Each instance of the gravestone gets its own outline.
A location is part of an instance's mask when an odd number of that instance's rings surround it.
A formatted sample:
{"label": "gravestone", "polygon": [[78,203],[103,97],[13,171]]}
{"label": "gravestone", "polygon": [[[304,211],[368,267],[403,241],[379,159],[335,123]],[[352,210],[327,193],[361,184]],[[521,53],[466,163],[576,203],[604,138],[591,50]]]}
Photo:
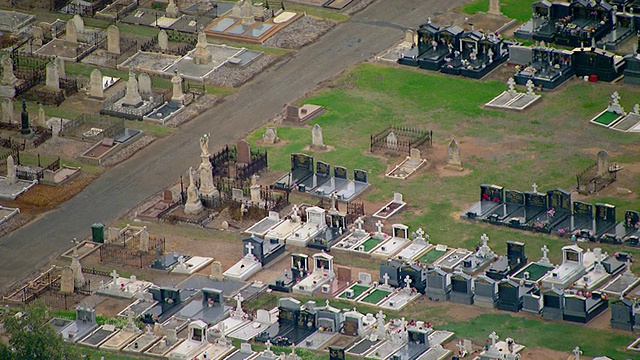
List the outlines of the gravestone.
{"label": "gravestone", "polygon": [[12,101],[10,98],[3,98],[2,101],[2,122],[8,123],[12,123],[13,121],[14,113],[14,109]]}
{"label": "gravestone", "polygon": [[168,49],[168,35],[166,31],[164,30],[160,30],[158,34],[158,45],[160,49],[164,51]]}
{"label": "gravestone", "polygon": [[206,65],[212,62],[212,55],[208,48],[207,35],[201,30],[198,34],[196,47],[191,56],[192,56],[193,60],[196,65]]}
{"label": "gravestone", "polygon": [[183,103],[184,99],[184,95],[182,91],[182,77],[178,74],[177,70],[176,70],[174,75],[171,80],[172,86],[172,94],[171,101],[174,101],[179,103]]}
{"label": "gravestone", "polygon": [[235,201],[239,202],[243,201],[244,197],[244,195],[242,189],[233,188],[232,191],[232,200]]}
{"label": "gravestone", "polygon": [[224,277],[223,275],[222,264],[220,261],[214,261],[211,266],[211,273],[209,277],[211,280],[218,281],[222,281]]}
{"label": "gravestone", "polygon": [[422,161],[421,156],[421,152],[419,149],[415,148],[411,148],[410,151],[410,161],[419,163]]}
{"label": "gravestone", "polygon": [[171,190],[167,189],[166,188],[163,192],[163,200],[161,201],[168,203],[173,203],[173,193]]}
{"label": "gravestone", "polygon": [[72,19],[75,25],[78,32],[79,33],[84,33],[84,21],[80,15],[79,14],[75,14]]}
{"label": "gravestone", "polygon": [[245,140],[241,140],[236,144],[237,150],[237,163],[245,164],[249,164],[251,161],[251,155],[250,144]]}
{"label": "gravestone", "polygon": [[59,56],[55,58],[55,62],[58,69],[58,72],[59,78],[64,79],[66,79],[66,72],[65,65],[65,61],[61,56],[60,58]]}
{"label": "gravestone", "polygon": [[489,3],[489,5],[488,14],[497,15],[502,15],[500,7],[500,0],[490,0]]}
{"label": "gravestone", "polygon": [[263,136],[263,143],[268,144],[273,144],[277,142],[278,141],[277,132],[277,128],[273,127],[267,127]]}
{"label": "gravestone", "polygon": [[604,150],[602,150],[597,153],[597,172],[596,176],[602,177],[608,175],[609,173],[610,162],[608,153]]}
{"label": "gravestone", "polygon": [[118,55],[121,53],[120,48],[120,33],[118,28],[114,25],[110,25],[107,29],[107,50],[109,53],[118,54]]}
{"label": "gravestone", "polygon": [[139,90],[138,83],[134,72],[130,70],[129,72],[129,76],[126,87],[126,92],[122,104],[125,106],[139,107],[142,103],[142,99],[140,95]]}
{"label": "gravestone", "polygon": [[[8,53],[3,55],[1,60],[2,64],[3,73],[2,80],[0,83],[0,85],[9,86],[14,86],[18,80],[14,73],[13,65],[13,61]],[[9,96],[14,97],[14,93]]]}
{"label": "gravestone", "polygon": [[66,294],[70,294],[74,293],[74,276],[73,271],[71,267],[66,266],[62,269],[61,273],[60,282],[60,293]]}
{"label": "gravestone", "polygon": [[415,34],[414,30],[410,29],[405,32],[404,41],[406,43],[412,45],[414,45]]}
{"label": "gravestone", "polygon": [[33,40],[32,44],[36,46],[41,46],[43,45],[44,33],[43,28],[38,26],[34,26],[32,27],[33,33]]}
{"label": "gravestone", "polygon": [[250,194],[252,203],[257,204],[261,203],[261,196],[260,191],[261,187],[260,186],[257,182],[258,177],[255,173],[251,178]]}
{"label": "gravestone", "polygon": [[614,92],[611,96],[611,102],[607,109],[607,111],[612,112],[619,115],[623,115],[625,112],[619,101],[620,101],[620,96],[618,92],[614,90]]}
{"label": "gravestone", "polygon": [[324,145],[323,138],[323,133],[322,129],[318,124],[314,124],[312,128],[312,142],[311,147],[317,149],[325,149],[326,146]]}
{"label": "gravestone", "polygon": [[145,253],[149,251],[149,242],[150,236],[148,231],[147,230],[146,225],[141,231],[139,234],[140,244],[139,249],[140,251]]}
{"label": "gravestone", "polygon": [[26,102],[24,99],[22,102],[21,124],[21,128],[20,133],[23,135],[28,135],[32,133],[30,125],[29,115],[26,109]]}
{"label": "gravestone", "polygon": [[169,18],[177,18],[180,14],[179,9],[175,2],[175,0],[169,0],[168,4],[165,11],[165,16]]}
{"label": "gravestone", "polygon": [[71,19],[67,21],[66,26],[66,41],[73,43],[77,43],[78,41],[78,30],[76,24],[73,20],[74,19]]}
{"label": "gravestone", "polygon": [[152,92],[152,88],[150,76],[146,73],[143,72],[138,75],[138,82],[139,92],[142,94],[151,94]]}
{"label": "gravestone", "polygon": [[291,121],[295,122],[300,121],[299,112],[299,107],[294,105],[287,105],[286,108],[286,115],[285,120],[287,121]]}
{"label": "gravestone", "polygon": [[14,185],[17,181],[16,167],[13,156],[9,155],[7,159],[7,173],[5,179],[5,183],[8,185]]}
{"label": "gravestone", "polygon": [[191,215],[196,215],[200,213],[203,209],[203,205],[200,199],[198,189],[195,185],[193,174],[193,168],[190,167],[188,171],[189,175],[189,185],[187,189],[187,199],[184,210],[185,213]]}
{"label": "gravestone", "polygon": [[104,93],[102,81],[102,74],[98,68],[91,71],[90,78],[90,91],[89,96],[93,98],[102,99],[104,98]]}
{"label": "gravestone", "polygon": [[462,170],[461,164],[460,153],[460,147],[458,142],[454,139],[452,139],[447,148],[447,168],[458,170]]}
{"label": "gravestone", "polygon": [[59,78],[59,71],[57,65],[53,61],[46,64],[46,80],[45,85],[48,90],[55,91],[60,91]]}
{"label": "gravestone", "polygon": [[391,132],[387,135],[386,140],[386,147],[391,150],[397,150],[398,139],[397,138],[394,132]]}
{"label": "gravestone", "polygon": [[371,274],[367,273],[359,273],[358,275],[358,279],[362,285],[368,286],[371,285],[372,281],[372,277]]}
{"label": "gravestone", "polygon": [[43,104],[39,104],[38,114],[36,123],[35,125],[42,127],[47,127],[46,121],[46,117],[44,109],[42,105]]}

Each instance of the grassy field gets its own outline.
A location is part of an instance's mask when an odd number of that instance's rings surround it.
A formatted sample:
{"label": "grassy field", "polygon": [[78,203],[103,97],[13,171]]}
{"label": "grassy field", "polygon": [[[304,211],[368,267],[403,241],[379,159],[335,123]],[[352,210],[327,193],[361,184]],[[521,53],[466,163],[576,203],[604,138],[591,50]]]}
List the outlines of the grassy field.
{"label": "grassy field", "polygon": [[[524,22],[531,18],[532,13],[532,9],[531,5],[538,0],[502,0],[500,3],[502,13],[509,18],[516,19]],[[475,0],[468,3],[461,7],[462,13],[474,14],[478,12],[487,12],[489,7],[489,0]]]}

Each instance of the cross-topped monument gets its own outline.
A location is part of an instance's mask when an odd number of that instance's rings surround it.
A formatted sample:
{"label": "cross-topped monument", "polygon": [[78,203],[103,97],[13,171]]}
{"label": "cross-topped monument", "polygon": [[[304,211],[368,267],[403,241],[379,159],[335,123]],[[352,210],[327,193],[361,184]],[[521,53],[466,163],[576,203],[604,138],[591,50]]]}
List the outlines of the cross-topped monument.
{"label": "cross-topped monument", "polygon": [[533,192],[536,193],[537,193],[537,190],[538,186],[535,182],[532,184]]}
{"label": "cross-topped monument", "polygon": [[389,278],[390,278],[387,272],[383,275],[384,285],[388,287],[389,285]]}
{"label": "cross-topped monument", "polygon": [[406,290],[410,291],[411,289],[411,284],[413,281],[409,275],[407,275],[404,280],[405,280],[406,288]]}
{"label": "cross-topped monument", "polygon": [[253,251],[255,247],[251,242],[246,242],[248,243],[244,246],[247,248],[248,252],[247,251],[247,256],[253,256],[252,250]]}
{"label": "cross-topped monument", "polygon": [[491,347],[494,348],[495,348],[496,342],[499,338],[499,337],[494,330],[489,336],[489,339],[490,337],[492,343]]}
{"label": "cross-topped monument", "polygon": [[382,230],[384,225],[383,224],[379,219],[375,224],[377,229],[376,235],[383,235],[383,234]]}
{"label": "cross-topped monument", "polygon": [[547,253],[548,255],[549,250],[547,246],[546,247],[546,243],[541,249],[541,250],[543,254],[542,259],[544,259],[548,260]]}
{"label": "cross-topped monument", "polygon": [[418,228],[416,231],[416,236],[417,234],[416,240],[424,240],[424,235],[425,233],[423,229],[422,228]]}
{"label": "cross-topped monument", "polygon": [[233,298],[236,300],[236,307],[235,312],[236,316],[240,316],[240,317],[244,315],[244,312],[242,308],[242,301],[244,301],[245,300],[240,292]]}
{"label": "cross-topped monument", "polygon": [[361,232],[363,231],[364,220],[363,222],[362,217],[358,217],[354,222],[354,223],[356,226],[358,231]]}
{"label": "cross-topped monument", "polygon": [[579,347],[575,347],[572,352],[575,356],[575,360],[580,360],[580,356],[583,352],[581,351]]}
{"label": "cross-topped monument", "polygon": [[483,233],[480,239],[481,239],[482,242],[482,246],[485,247],[487,246],[487,241],[488,243],[489,237],[485,234],[487,233]]}

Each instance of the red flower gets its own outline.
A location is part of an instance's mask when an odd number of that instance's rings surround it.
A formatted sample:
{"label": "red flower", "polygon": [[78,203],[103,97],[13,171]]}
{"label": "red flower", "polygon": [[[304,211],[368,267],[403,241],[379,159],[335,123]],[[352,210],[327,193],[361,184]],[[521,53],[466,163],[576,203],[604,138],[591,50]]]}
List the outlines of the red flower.
{"label": "red flower", "polygon": [[494,197],[493,200],[494,202],[498,202],[501,200],[497,197]]}
{"label": "red flower", "polygon": [[482,200],[485,201],[489,201],[490,199],[489,195],[485,193],[486,194],[482,194]]}

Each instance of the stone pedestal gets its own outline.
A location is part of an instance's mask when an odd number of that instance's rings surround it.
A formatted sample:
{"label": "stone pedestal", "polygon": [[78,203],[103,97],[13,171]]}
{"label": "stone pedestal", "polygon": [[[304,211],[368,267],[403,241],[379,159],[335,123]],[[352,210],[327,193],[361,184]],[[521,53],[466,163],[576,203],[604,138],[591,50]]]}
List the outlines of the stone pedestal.
{"label": "stone pedestal", "polygon": [[182,104],[184,101],[184,97],[185,97],[182,91],[182,78],[176,71],[176,73],[172,78],[171,80],[172,84],[172,96],[171,101],[173,101],[178,102]]}
{"label": "stone pedestal", "polygon": [[139,92],[138,83],[135,75],[133,72],[129,72],[129,78],[127,84],[126,91],[123,102],[123,105],[128,106],[137,107],[141,105],[143,101]]}
{"label": "stone pedestal", "polygon": [[169,2],[165,11],[165,16],[171,18],[177,18],[180,14],[178,6],[175,4],[174,0],[169,0]]}
{"label": "stone pedestal", "polygon": [[212,166],[209,160],[209,156],[201,155],[202,161],[199,167],[200,181],[200,194],[209,197],[215,198],[219,197],[219,192],[213,183]]}
{"label": "stone pedestal", "polygon": [[198,33],[198,39],[196,47],[192,55],[193,60],[195,64],[200,65],[205,65],[211,63],[212,59],[212,56],[207,46],[208,46],[206,35],[203,31]]}
{"label": "stone pedestal", "polygon": [[204,208],[199,198],[197,198],[196,201],[191,201],[190,203],[189,199],[185,205],[185,206],[184,210],[185,214],[194,215],[196,215],[200,213],[203,209]]}
{"label": "stone pedestal", "polygon": [[250,188],[251,202],[255,204],[259,204],[261,200],[260,193],[260,186],[256,184],[251,186]]}

